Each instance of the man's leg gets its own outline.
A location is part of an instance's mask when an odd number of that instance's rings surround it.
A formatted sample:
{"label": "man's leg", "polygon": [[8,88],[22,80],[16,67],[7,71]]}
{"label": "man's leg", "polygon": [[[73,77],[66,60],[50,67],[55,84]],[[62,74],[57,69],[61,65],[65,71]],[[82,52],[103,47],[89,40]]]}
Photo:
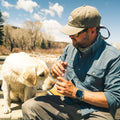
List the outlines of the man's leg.
{"label": "man's leg", "polygon": [[40,96],[35,98],[34,98],[27,101],[22,105],[22,108],[24,120],[31,120],[29,119],[36,120],[114,120],[111,115],[110,113],[104,112],[99,112],[101,111],[90,113],[90,114],[83,117],[81,117],[81,113],[80,108],[78,104],[70,105],[66,105],[68,104],[64,103],[60,96]]}
{"label": "man's leg", "polygon": [[111,114],[107,112],[98,111],[96,112],[90,113],[90,114],[85,116],[84,119],[87,120],[114,120]]}
{"label": "man's leg", "polygon": [[78,108],[78,105],[73,105],[75,106],[65,104],[62,100],[61,97],[57,96],[41,96],[34,98],[27,101],[22,105],[23,116],[25,120],[31,120],[29,119],[36,120],[76,120],[81,118],[81,112]]}

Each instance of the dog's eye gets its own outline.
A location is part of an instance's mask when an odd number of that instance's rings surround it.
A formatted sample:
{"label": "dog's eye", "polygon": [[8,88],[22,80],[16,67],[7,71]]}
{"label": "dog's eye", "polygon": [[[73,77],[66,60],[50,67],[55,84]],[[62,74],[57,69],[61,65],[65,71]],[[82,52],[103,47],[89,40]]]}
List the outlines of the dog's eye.
{"label": "dog's eye", "polygon": [[43,73],[38,76],[43,77],[44,77],[44,73]]}

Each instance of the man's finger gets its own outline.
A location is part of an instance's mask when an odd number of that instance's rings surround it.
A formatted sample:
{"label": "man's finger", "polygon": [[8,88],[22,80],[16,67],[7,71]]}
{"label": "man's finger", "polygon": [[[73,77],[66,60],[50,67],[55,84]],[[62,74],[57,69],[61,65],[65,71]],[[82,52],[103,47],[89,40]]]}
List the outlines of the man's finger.
{"label": "man's finger", "polygon": [[62,77],[57,77],[57,80],[61,82],[67,82],[69,80],[67,80]]}
{"label": "man's finger", "polygon": [[65,68],[64,67],[63,62],[58,62],[57,65],[62,72],[64,73],[65,72]]}

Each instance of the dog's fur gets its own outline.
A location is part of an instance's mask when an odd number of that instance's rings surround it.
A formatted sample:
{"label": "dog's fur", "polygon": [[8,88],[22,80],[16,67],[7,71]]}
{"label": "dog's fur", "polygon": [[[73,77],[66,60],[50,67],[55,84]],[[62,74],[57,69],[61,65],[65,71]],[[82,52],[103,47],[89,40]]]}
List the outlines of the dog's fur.
{"label": "dog's fur", "polygon": [[2,75],[3,81],[2,88],[4,96],[3,113],[10,113],[11,111],[10,107],[11,101],[16,101],[20,100],[23,102],[30,98],[34,97],[36,93],[38,88],[41,87],[43,88],[41,89],[47,90],[51,88],[52,88],[53,84],[52,85],[53,81],[49,76],[49,71],[47,66],[45,63],[45,62],[35,58],[29,56],[27,53],[22,52],[20,53],[14,53],[7,57],[2,67]]}

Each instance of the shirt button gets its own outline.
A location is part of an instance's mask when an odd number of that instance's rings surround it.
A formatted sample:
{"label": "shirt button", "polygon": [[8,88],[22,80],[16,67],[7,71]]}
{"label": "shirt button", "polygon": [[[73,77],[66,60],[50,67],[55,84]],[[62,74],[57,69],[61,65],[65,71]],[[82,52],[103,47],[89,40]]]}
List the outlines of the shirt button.
{"label": "shirt button", "polygon": [[95,75],[95,72],[93,72],[92,75]]}

